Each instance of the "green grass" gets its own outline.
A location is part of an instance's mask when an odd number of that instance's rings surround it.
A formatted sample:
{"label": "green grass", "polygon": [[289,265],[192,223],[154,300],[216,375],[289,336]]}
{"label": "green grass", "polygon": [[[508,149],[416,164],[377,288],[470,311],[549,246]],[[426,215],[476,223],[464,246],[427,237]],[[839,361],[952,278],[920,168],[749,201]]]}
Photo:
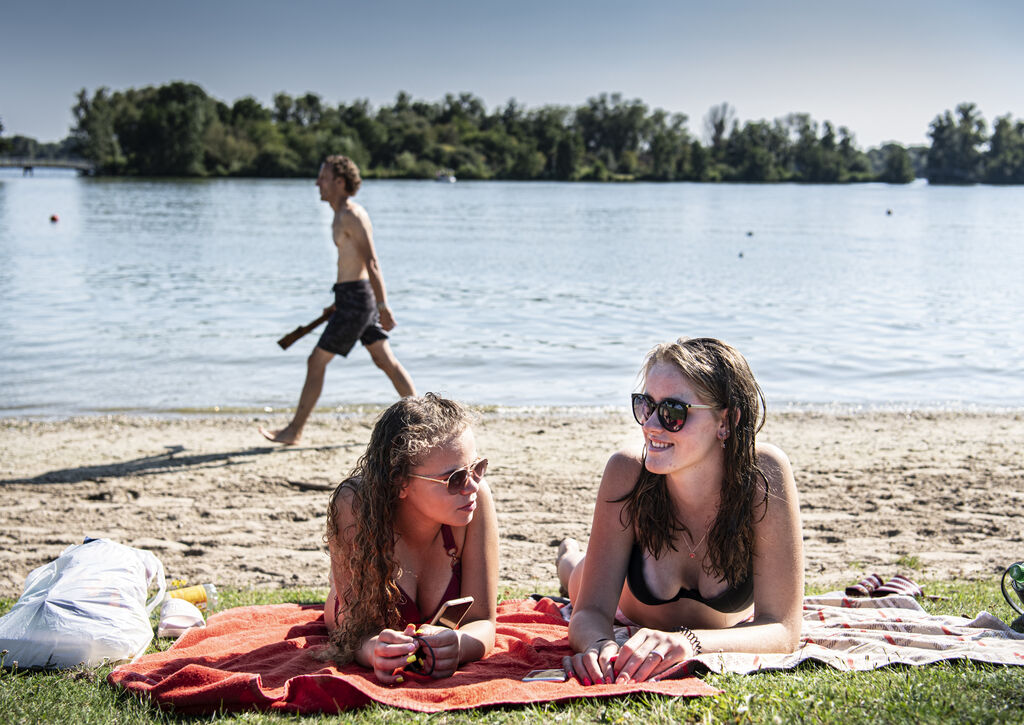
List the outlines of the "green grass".
{"label": "green grass", "polygon": [[[792,671],[743,675],[705,675],[706,682],[725,691],[716,697],[681,699],[642,695],[614,699],[582,700],[563,704],[497,708],[471,713],[453,713],[429,716],[378,706],[338,715],[291,716],[250,712],[236,714],[224,713],[202,718],[185,718],[162,712],[106,684],[105,678],[111,667],[44,673],[0,670],[0,723],[66,722],[71,723],[184,723],[196,721],[276,724],[297,720],[303,723],[343,722],[372,723],[467,723],[472,722],[627,723],[634,722],[817,723],[938,722],[961,721],[976,723],[1019,721],[1024,710],[1024,668],[991,666],[968,663],[948,663],[919,667],[893,667],[865,673],[841,673],[823,666],[806,665]],[[922,602],[931,613],[973,616],[983,608],[1010,622],[1015,615],[1000,595],[997,581],[957,583],[924,582],[926,591],[946,599]],[[272,591],[222,591],[218,609],[254,604],[322,601],[326,590],[291,589]],[[151,651],[168,647],[171,640],[155,640]],[[0,613],[8,611],[14,601],[0,599]]]}
{"label": "green grass", "polygon": [[913,569],[917,571],[920,571],[922,567],[922,563],[917,555],[903,555],[897,559],[895,563],[897,567]]}

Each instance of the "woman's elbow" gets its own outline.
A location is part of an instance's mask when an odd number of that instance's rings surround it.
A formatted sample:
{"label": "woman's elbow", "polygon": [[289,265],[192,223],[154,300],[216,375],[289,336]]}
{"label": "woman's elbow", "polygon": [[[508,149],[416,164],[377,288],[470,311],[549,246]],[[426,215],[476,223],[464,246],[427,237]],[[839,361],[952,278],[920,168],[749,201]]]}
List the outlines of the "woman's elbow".
{"label": "woman's elbow", "polygon": [[800,644],[801,628],[802,624],[800,618],[778,617],[769,617],[763,616],[754,619],[752,624],[766,626],[761,646],[767,652],[788,654],[794,652]]}
{"label": "woman's elbow", "polygon": [[491,653],[495,645],[496,633],[496,623],[493,621],[489,621],[489,626],[485,628],[481,639],[484,647],[484,656],[485,656]]}
{"label": "woman's elbow", "polygon": [[784,653],[792,653],[798,648],[800,641],[802,625],[802,621],[799,617],[795,619],[788,619],[782,623],[784,629],[784,633],[781,644]]}
{"label": "woman's elbow", "polygon": [[479,657],[474,657],[475,660],[486,656],[490,654],[494,648],[496,636],[496,621],[484,619],[475,621],[463,627],[477,644],[473,646],[479,650]]}

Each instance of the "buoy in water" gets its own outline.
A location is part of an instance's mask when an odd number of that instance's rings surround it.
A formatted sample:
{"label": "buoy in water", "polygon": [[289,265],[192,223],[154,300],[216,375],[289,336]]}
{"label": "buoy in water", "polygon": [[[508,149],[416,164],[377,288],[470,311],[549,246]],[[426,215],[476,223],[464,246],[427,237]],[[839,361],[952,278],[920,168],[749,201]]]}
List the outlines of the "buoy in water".
{"label": "buoy in water", "polygon": [[52,214],[50,217],[50,222],[55,223],[59,221],[59,218],[57,214]]}

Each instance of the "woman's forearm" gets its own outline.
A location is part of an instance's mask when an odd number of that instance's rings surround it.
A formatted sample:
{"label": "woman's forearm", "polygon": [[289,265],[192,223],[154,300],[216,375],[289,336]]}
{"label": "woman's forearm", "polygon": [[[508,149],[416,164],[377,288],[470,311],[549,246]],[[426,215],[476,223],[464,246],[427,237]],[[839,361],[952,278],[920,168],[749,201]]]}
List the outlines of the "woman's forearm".
{"label": "woman's forearm", "polygon": [[459,656],[460,664],[475,661],[484,657],[493,649],[495,637],[495,624],[489,620],[483,619],[464,624],[456,631],[459,641]]}
{"label": "woman's forearm", "polygon": [[726,629],[704,629],[692,630],[701,643],[703,652],[788,653],[794,651],[799,644],[800,628],[799,620],[792,625],[777,620],[760,622],[756,619],[748,623],[742,623]]}
{"label": "woman's forearm", "polygon": [[571,619],[569,627],[569,639],[574,651],[581,652],[599,640],[614,639],[613,623],[607,618],[594,611],[586,610],[575,610]]}
{"label": "woman's forearm", "polygon": [[374,635],[364,640],[358,649],[355,654],[355,659],[358,664],[369,669],[373,669],[374,663],[374,653],[378,637],[378,635]]}

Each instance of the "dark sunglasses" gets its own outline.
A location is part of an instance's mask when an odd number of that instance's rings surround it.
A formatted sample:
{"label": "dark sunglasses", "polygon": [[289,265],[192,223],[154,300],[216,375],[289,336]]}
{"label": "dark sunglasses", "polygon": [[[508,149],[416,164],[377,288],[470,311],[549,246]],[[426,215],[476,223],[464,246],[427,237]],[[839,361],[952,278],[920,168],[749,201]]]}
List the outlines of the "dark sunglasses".
{"label": "dark sunglasses", "polygon": [[408,476],[447,485],[448,494],[455,495],[462,491],[466,486],[471,476],[475,484],[481,481],[487,469],[488,461],[485,457],[467,466],[454,471],[445,479],[431,477],[410,473]]}
{"label": "dark sunglasses", "polygon": [[635,419],[640,425],[644,425],[651,415],[656,411],[658,420],[662,427],[668,432],[677,432],[684,426],[689,408],[704,409],[715,409],[714,405],[690,404],[670,398],[665,399],[657,403],[649,395],[642,393],[633,393],[632,398],[632,408]]}

